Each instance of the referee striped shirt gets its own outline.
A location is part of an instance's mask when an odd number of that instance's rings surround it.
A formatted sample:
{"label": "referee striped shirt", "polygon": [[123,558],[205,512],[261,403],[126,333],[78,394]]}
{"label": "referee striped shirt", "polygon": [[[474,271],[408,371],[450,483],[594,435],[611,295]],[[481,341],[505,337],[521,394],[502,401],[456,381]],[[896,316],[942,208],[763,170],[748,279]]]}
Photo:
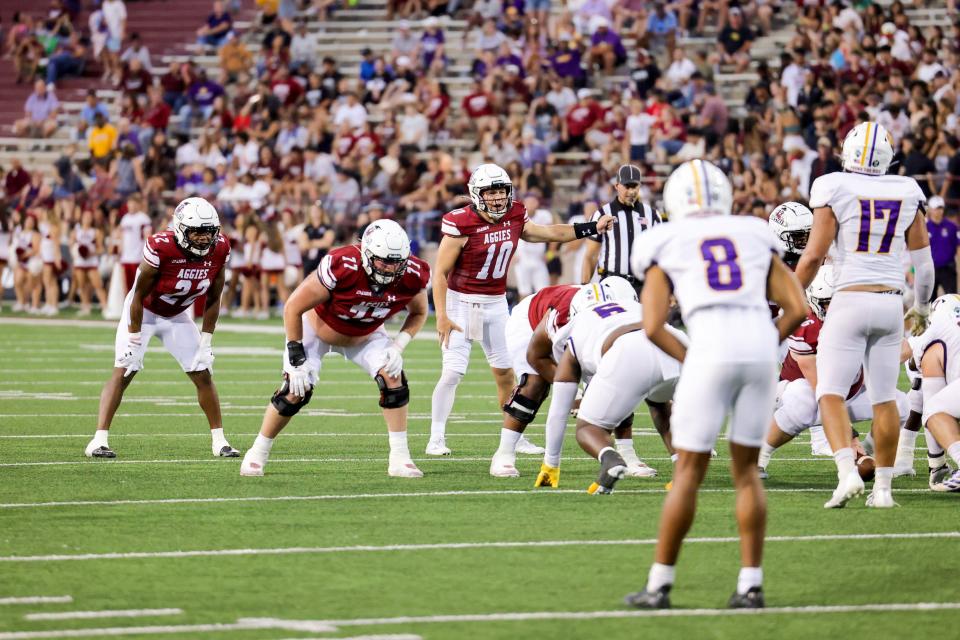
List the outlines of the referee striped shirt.
{"label": "referee striped shirt", "polygon": [[602,206],[590,220],[597,221],[601,216],[609,214],[616,218],[617,224],[605,233],[598,236],[590,236],[589,239],[602,244],[597,266],[598,273],[602,276],[615,275],[624,277],[633,282],[630,265],[630,252],[636,237],[641,233],[662,221],[660,215],[648,204],[638,199],[632,206],[626,205],[616,198]]}

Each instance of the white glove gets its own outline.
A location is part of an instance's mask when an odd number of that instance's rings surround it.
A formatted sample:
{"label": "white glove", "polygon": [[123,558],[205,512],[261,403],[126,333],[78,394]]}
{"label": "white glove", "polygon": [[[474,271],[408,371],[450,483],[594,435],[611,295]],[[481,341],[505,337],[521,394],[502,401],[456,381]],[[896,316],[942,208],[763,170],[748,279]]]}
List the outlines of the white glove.
{"label": "white glove", "polygon": [[145,351],[140,332],[128,333],[128,340],[122,354],[116,361],[116,366],[126,368],[125,377],[137,372],[143,368],[144,352]]}
{"label": "white glove", "polygon": [[912,325],[911,332],[912,336],[920,336],[927,329],[929,322],[930,304],[923,304],[921,305],[916,305],[909,310],[905,316],[905,320],[912,321]]}
{"label": "white glove", "polygon": [[[307,365],[302,343],[293,341],[287,343],[287,356],[284,361],[284,365],[283,370],[287,377],[288,388],[288,392],[293,395],[301,398],[305,397],[312,387],[310,380],[310,373]],[[299,363],[294,366],[293,362]]]}
{"label": "white glove", "polygon": [[411,339],[410,334],[401,331],[390,346],[385,350],[382,368],[389,377],[395,378],[400,376],[403,368],[402,352]]}
{"label": "white glove", "polygon": [[212,373],[213,362],[215,358],[212,351],[212,333],[202,332],[199,345],[191,363],[190,372],[196,372],[204,370],[208,370]]}

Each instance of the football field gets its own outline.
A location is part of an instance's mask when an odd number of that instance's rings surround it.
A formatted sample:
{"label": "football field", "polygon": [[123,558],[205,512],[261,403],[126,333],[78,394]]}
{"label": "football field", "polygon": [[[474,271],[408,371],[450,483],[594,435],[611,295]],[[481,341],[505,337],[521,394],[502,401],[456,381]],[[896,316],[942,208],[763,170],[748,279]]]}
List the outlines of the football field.
{"label": "football field", "polygon": [[[894,480],[898,510],[870,510],[860,497],[840,511],[821,508],[837,482],[832,459],[812,458],[807,436],[777,452],[770,467],[768,539],[764,564],[767,610],[731,612],[723,608],[736,583],[739,556],[727,451],[722,441],[699,499],[697,519],[679,561],[672,611],[640,612],[621,605],[624,594],[644,587],[671,463],[642,406],[637,413],[636,451],[661,474],[655,479],[625,478],[612,496],[590,496],[585,491],[598,471],[568,430],[560,489],[532,489],[541,457],[518,456],[519,479],[494,479],[487,472],[501,424],[493,381],[478,348],[460,389],[446,440],[454,455],[435,459],[422,454],[429,432],[431,392],[439,374],[439,351],[429,325],[404,354],[411,387],[410,449],[425,478],[397,479],[387,477],[387,442],[375,385],[362,371],[339,358],[327,357],[313,400],[278,439],[263,478],[240,478],[239,459],[213,459],[207,427],[188,379],[156,340],[116,417],[110,439],[116,461],[87,460],[82,452],[95,427],[99,394],[112,366],[114,327],[107,323],[0,322],[0,638],[147,637],[268,639],[287,638],[692,638],[909,637],[924,630],[950,638],[960,620],[960,497],[928,491],[923,437],[918,440],[915,477]],[[279,379],[282,329],[278,321],[238,325],[224,320],[214,339],[215,371],[229,442],[243,451],[253,442],[266,404]],[[542,445],[546,405],[527,434]]]}

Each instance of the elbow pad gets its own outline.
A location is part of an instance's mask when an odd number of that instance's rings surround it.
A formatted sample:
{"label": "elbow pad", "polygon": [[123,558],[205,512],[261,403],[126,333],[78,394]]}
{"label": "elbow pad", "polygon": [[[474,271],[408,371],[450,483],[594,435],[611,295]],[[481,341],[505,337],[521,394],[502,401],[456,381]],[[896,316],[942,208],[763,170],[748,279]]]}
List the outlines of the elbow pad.
{"label": "elbow pad", "polygon": [[910,251],[911,261],[915,270],[915,280],[914,285],[915,295],[914,308],[923,309],[931,301],[934,292],[935,270],[931,252],[928,246],[924,248]]}

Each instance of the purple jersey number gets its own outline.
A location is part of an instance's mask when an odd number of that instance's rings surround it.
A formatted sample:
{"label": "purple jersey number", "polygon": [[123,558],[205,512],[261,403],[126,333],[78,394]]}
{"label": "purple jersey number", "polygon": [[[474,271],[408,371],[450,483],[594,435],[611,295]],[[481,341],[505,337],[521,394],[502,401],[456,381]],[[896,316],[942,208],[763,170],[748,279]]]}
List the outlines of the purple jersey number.
{"label": "purple jersey number", "polygon": [[602,318],[606,318],[612,315],[625,312],[624,308],[613,302],[610,302],[593,307],[593,311],[598,314]]}
{"label": "purple jersey number", "polygon": [[861,210],[860,229],[858,239],[857,252],[869,252],[870,239],[873,221],[886,218],[886,227],[879,246],[876,253],[881,254],[889,253],[903,201],[895,200],[860,199]]}
{"label": "purple jersey number", "polygon": [[727,238],[711,238],[703,241],[700,246],[702,258],[707,264],[706,274],[708,283],[711,288],[718,291],[732,291],[739,290],[743,285],[741,268],[737,260],[738,256],[735,245]]}

